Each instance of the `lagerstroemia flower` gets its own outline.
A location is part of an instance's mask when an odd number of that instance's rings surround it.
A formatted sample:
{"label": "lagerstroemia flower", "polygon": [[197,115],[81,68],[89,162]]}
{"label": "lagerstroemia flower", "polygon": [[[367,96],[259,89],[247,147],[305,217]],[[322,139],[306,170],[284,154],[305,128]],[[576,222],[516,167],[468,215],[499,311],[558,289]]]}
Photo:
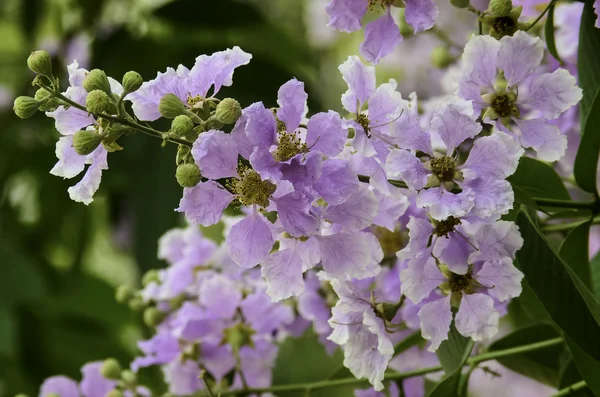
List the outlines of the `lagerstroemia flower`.
{"label": "lagerstroemia flower", "polygon": [[556,161],[562,157],[566,149],[566,136],[549,120],[554,120],[567,110],[578,103],[582,96],[581,88],[577,87],[575,79],[567,70],[558,69],[551,73],[537,74],[544,54],[544,45],[541,40],[530,36],[524,32],[520,31],[511,36],[506,36],[498,41],[488,36],[474,36],[466,46],[463,57],[463,73],[459,80],[458,96],[472,101],[476,111],[483,111],[483,121],[492,124],[498,129],[512,135],[523,148],[532,148],[540,159],[547,161]]}
{"label": "lagerstroemia flower", "polygon": [[326,10],[329,16],[329,26],[345,32],[350,32],[358,30],[363,26],[362,21],[365,15],[369,11],[381,12],[381,16],[365,25],[365,38],[360,48],[361,53],[369,62],[376,63],[391,52],[403,40],[399,28],[392,16],[393,5],[404,6],[405,10],[405,16],[407,23],[413,27],[416,33],[430,29],[434,25],[438,12],[437,6],[433,0],[331,0],[326,6]]}

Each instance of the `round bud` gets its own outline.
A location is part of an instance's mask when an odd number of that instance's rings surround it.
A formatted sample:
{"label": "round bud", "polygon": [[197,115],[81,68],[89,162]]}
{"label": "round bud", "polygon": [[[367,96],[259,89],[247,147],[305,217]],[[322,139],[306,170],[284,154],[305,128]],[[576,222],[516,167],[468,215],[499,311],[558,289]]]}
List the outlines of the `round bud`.
{"label": "round bud", "polygon": [[457,8],[466,8],[469,6],[470,2],[469,0],[450,0],[450,4]]}
{"label": "round bud", "polygon": [[137,382],[137,378],[135,373],[130,370],[123,370],[121,374],[121,378],[127,386],[134,386]]}
{"label": "round bud", "polygon": [[124,90],[129,93],[138,90],[142,84],[143,80],[140,74],[134,71],[129,71],[123,76],[122,83]]}
{"label": "round bud", "polygon": [[179,115],[173,119],[171,126],[171,133],[176,136],[181,137],[185,136],[190,133],[191,133],[194,126],[193,122],[188,116],[184,115]]}
{"label": "round bud", "polygon": [[108,78],[105,72],[101,70],[97,69],[93,69],[87,75],[83,82],[83,87],[89,92],[96,90],[99,90],[109,94],[112,92]]}
{"label": "round bud", "polygon": [[166,314],[154,307],[149,307],[144,311],[143,316],[144,323],[149,327],[155,327],[161,323],[165,319],[165,315]]}
{"label": "round bud", "polygon": [[32,116],[36,113],[42,104],[43,103],[35,99],[27,96],[20,96],[15,99],[13,109],[16,115],[22,119],[26,119]]}
{"label": "round bud", "polygon": [[121,378],[121,373],[122,369],[119,363],[116,359],[112,358],[107,358],[102,364],[100,371],[101,375],[106,379],[117,380]]}
{"label": "round bud", "polygon": [[58,100],[54,98],[52,94],[46,90],[41,88],[36,91],[34,98],[42,103],[39,110],[44,111],[54,111],[60,104]]}
{"label": "round bud", "polygon": [[62,397],[59,394],[55,393],[49,393],[44,396],[45,397]]}
{"label": "round bud", "polygon": [[116,301],[119,303],[127,303],[135,296],[133,288],[128,285],[124,284],[125,285],[120,285],[117,289],[115,295]]}
{"label": "round bud", "polygon": [[128,304],[130,308],[131,309],[135,311],[139,311],[143,310],[146,306],[146,305],[142,299],[138,297],[135,297],[131,299]]}
{"label": "round bud", "polygon": [[200,182],[201,178],[201,174],[199,168],[194,164],[190,163],[186,163],[178,166],[176,172],[176,179],[180,186],[185,187],[194,187]]}
{"label": "round bud", "polygon": [[101,143],[103,138],[97,132],[89,130],[81,130],[76,133],[73,137],[72,145],[77,154],[82,155],[87,155],[93,152]]}
{"label": "round bud", "polygon": [[18,394],[14,397],[29,397],[25,394]]}
{"label": "round bud", "polygon": [[106,393],[107,394],[103,397],[123,397],[123,393],[119,390],[117,389],[113,389]]}
{"label": "round bud", "polygon": [[509,16],[512,9],[512,0],[491,0],[488,8],[488,12],[495,16],[502,17]]}
{"label": "round bud", "polygon": [[161,98],[159,105],[159,111],[162,116],[168,118],[174,118],[180,115],[185,114],[187,110],[180,98],[173,94],[167,94]]}
{"label": "round bud", "polygon": [[101,90],[93,90],[87,95],[86,100],[86,107],[88,112],[98,114],[104,113],[114,108],[113,104],[110,98],[107,93]]}
{"label": "round bud", "polygon": [[27,64],[28,68],[37,74],[45,76],[52,80],[53,79],[52,70],[52,62],[51,57],[49,53],[43,50],[38,50],[31,53],[27,60]]}
{"label": "round bud", "polygon": [[215,114],[216,119],[222,123],[227,124],[234,124],[240,117],[242,113],[241,107],[238,101],[234,99],[230,98],[225,98],[218,104],[216,109]]}
{"label": "round bud", "polygon": [[155,269],[151,269],[144,274],[142,278],[142,285],[145,287],[151,283],[154,282],[158,282],[159,280],[159,274],[157,270]]}
{"label": "round bud", "polygon": [[441,69],[448,67],[455,60],[449,51],[447,46],[438,46],[432,51],[431,56],[431,60],[434,67]]}

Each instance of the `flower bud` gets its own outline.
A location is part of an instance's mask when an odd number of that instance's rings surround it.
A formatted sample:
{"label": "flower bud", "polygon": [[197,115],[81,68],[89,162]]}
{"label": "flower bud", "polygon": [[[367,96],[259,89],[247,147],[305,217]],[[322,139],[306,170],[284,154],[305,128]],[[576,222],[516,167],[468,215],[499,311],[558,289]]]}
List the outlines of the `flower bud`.
{"label": "flower bud", "polygon": [[455,7],[458,8],[466,8],[469,6],[470,2],[469,0],[450,0],[450,4]]}
{"label": "flower bud", "polygon": [[34,98],[41,102],[40,111],[54,111],[60,104],[58,100],[54,98],[52,94],[46,90],[41,88],[36,91]]}
{"label": "flower bud", "polygon": [[143,80],[140,74],[134,71],[129,71],[123,76],[122,83],[125,92],[129,93],[137,90],[142,86]]}
{"label": "flower bud", "polygon": [[87,95],[86,100],[86,107],[88,112],[97,114],[106,113],[114,109],[114,105],[111,100],[107,93],[101,90],[93,90]]}
{"label": "flower bud", "polygon": [[94,131],[88,130],[81,130],[76,133],[73,137],[72,145],[77,154],[82,155],[87,155],[91,153],[99,146],[102,141],[103,137]]}
{"label": "flower bud", "polygon": [[14,396],[16,397],[29,397],[25,394],[18,394],[16,395]]}
{"label": "flower bud", "polygon": [[242,113],[241,107],[238,101],[234,99],[230,98],[225,98],[218,104],[216,109],[215,114],[216,119],[222,123],[227,124],[234,124],[240,117]]}
{"label": "flower bud", "polygon": [[144,311],[143,316],[144,323],[149,327],[155,327],[159,325],[163,321],[165,317],[165,313],[161,311],[154,307],[149,307]]}
{"label": "flower bud", "polygon": [[155,282],[159,282],[159,274],[157,270],[155,269],[151,269],[144,274],[142,278],[142,285],[145,287],[149,285],[150,283]]}
{"label": "flower bud", "polygon": [[178,166],[176,172],[176,178],[178,183],[183,187],[194,187],[200,182],[201,178],[201,174],[199,168],[195,164],[191,163],[186,163]]}
{"label": "flower bud", "polygon": [[49,53],[43,50],[38,50],[31,53],[27,60],[27,64],[28,68],[37,74],[45,76],[52,80],[53,80],[52,69],[52,62],[51,57]]}
{"label": "flower bud", "polygon": [[174,135],[178,137],[183,137],[187,135],[192,132],[194,125],[193,121],[189,117],[185,115],[179,115],[173,119],[170,132]]}
{"label": "flower bud", "polygon": [[512,10],[512,0],[491,0],[488,8],[488,12],[495,16],[500,17],[504,17],[508,16]]}
{"label": "flower bud", "polygon": [[116,389],[112,389],[114,390],[110,390],[104,397],[123,397],[123,393],[120,390]]}
{"label": "flower bud", "polygon": [[128,304],[131,310],[138,311],[139,311],[143,310],[146,306],[145,302],[140,298],[139,297],[135,297],[131,299]]}
{"label": "flower bud", "polygon": [[441,69],[445,68],[452,64],[455,59],[451,54],[447,46],[441,46],[435,47],[431,54],[431,61],[434,67]]}
{"label": "flower bud", "polygon": [[174,118],[180,115],[185,114],[187,110],[180,98],[173,94],[167,94],[161,98],[159,105],[159,111],[162,116],[168,118]]}
{"label": "flower bud", "polygon": [[83,82],[83,87],[89,92],[96,90],[104,91],[107,95],[112,93],[109,81],[107,76],[104,71],[97,69],[93,69],[87,75]]}
{"label": "flower bud", "polygon": [[121,378],[121,373],[122,369],[119,363],[116,359],[112,358],[107,358],[102,364],[100,371],[101,374],[104,378],[112,380],[117,380]]}
{"label": "flower bud", "polygon": [[15,99],[13,109],[16,115],[22,119],[26,119],[32,116],[36,113],[42,104],[42,102],[38,101],[33,98],[26,96],[20,96]]}
{"label": "flower bud", "polygon": [[134,373],[130,370],[123,370],[121,374],[121,378],[125,384],[127,386],[132,387],[130,386],[135,386],[137,382],[137,377],[135,373]]}
{"label": "flower bud", "polygon": [[128,285],[124,284],[125,285],[120,285],[117,289],[115,294],[115,298],[118,303],[125,303],[131,300],[134,296],[134,292],[133,288]]}

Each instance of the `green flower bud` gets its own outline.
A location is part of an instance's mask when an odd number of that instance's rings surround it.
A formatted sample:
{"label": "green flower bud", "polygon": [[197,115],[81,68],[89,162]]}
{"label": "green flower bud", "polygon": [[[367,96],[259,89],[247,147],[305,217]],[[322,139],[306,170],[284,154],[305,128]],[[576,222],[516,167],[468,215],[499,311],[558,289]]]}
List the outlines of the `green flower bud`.
{"label": "green flower bud", "polygon": [[29,397],[25,394],[18,394],[14,397]]}
{"label": "green flower bud", "polygon": [[149,307],[144,311],[143,316],[144,323],[149,327],[155,327],[163,321],[165,317],[165,313],[161,311],[154,307]]}
{"label": "green flower bud", "polygon": [[97,69],[92,69],[88,74],[84,80],[83,83],[84,88],[89,92],[96,90],[104,91],[107,95],[112,93],[109,81],[107,76],[105,72],[101,70]]}
{"label": "green flower bud", "polygon": [[115,294],[115,298],[118,303],[126,303],[132,299],[135,296],[133,288],[128,285],[124,284],[125,285],[120,285],[117,289]]}
{"label": "green flower bud", "polygon": [[120,390],[116,389],[112,389],[114,390],[110,390],[104,397],[123,397],[123,393]]}
{"label": "green flower bud", "polygon": [[450,4],[455,7],[458,8],[466,8],[469,6],[470,2],[469,0],[450,0]]}
{"label": "green flower bud", "polygon": [[512,0],[491,0],[488,8],[488,12],[495,16],[502,17],[510,16],[509,15],[512,10]]}
{"label": "green flower bud", "polygon": [[36,91],[34,98],[42,103],[39,110],[44,111],[54,111],[60,104],[58,100],[50,93],[41,87],[40,89]]}
{"label": "green flower bud", "polygon": [[95,131],[87,130],[81,130],[76,133],[73,137],[72,145],[76,152],[80,155],[87,155],[91,153],[99,146],[102,141],[103,137]]}
{"label": "green flower bud", "polygon": [[13,109],[16,115],[22,119],[26,119],[32,116],[36,113],[42,104],[42,102],[30,97],[26,96],[20,96],[15,99]]}
{"label": "green flower bud", "polygon": [[159,105],[159,111],[162,116],[168,118],[174,118],[187,112],[187,110],[180,98],[173,94],[167,94],[161,98]]}
{"label": "green flower bud", "polygon": [[44,396],[45,397],[62,397],[59,394],[55,393],[49,393]]}
{"label": "green flower bud", "polygon": [[213,115],[203,122],[201,128],[202,126],[203,131],[208,131],[214,129],[219,129],[223,127],[224,123],[218,120],[215,115]]}
{"label": "green flower bud", "polygon": [[115,107],[107,93],[101,90],[93,90],[87,95],[86,100],[86,107],[88,112],[97,114],[106,113],[110,112],[115,110]]}
{"label": "green flower bud", "polygon": [[240,117],[242,113],[241,107],[238,101],[234,99],[230,98],[225,98],[218,104],[215,112],[215,116],[217,120],[225,124],[234,124]]}
{"label": "green flower bud", "polygon": [[143,310],[146,306],[145,302],[140,298],[139,297],[135,297],[131,299],[128,304],[130,308],[131,309],[135,311],[139,311]]}
{"label": "green flower bud", "polygon": [[183,187],[194,187],[200,182],[201,178],[201,174],[199,168],[195,164],[191,163],[186,163],[178,166],[176,172],[176,178],[178,183]]}
{"label": "green flower bud", "polygon": [[154,282],[158,282],[159,280],[159,274],[157,270],[156,269],[152,269],[148,271],[147,271],[142,278],[142,285],[145,287],[151,283]]}
{"label": "green flower bud", "polygon": [[116,359],[112,358],[107,358],[102,364],[100,371],[101,374],[104,378],[114,380],[119,380],[121,377],[121,373],[122,369],[119,363]]}
{"label": "green flower bud", "polygon": [[125,92],[130,93],[136,91],[142,86],[143,80],[140,74],[134,71],[129,71],[123,76],[122,83]]}
{"label": "green flower bud", "polygon": [[173,119],[170,132],[174,135],[179,137],[183,137],[187,135],[192,132],[194,125],[193,121],[189,117],[185,115],[178,115]]}
{"label": "green flower bud", "polygon": [[52,69],[52,62],[51,57],[49,53],[43,50],[38,50],[31,53],[27,60],[27,64],[28,68],[37,74],[45,76],[52,80],[53,80]]}
{"label": "green flower bud", "polygon": [[447,67],[453,63],[455,59],[451,54],[447,46],[438,46],[432,51],[431,56],[431,61],[434,67],[442,69]]}
{"label": "green flower bud", "polygon": [[130,370],[123,370],[121,374],[121,378],[126,385],[132,387],[130,386],[135,386],[137,382],[137,377],[135,373]]}

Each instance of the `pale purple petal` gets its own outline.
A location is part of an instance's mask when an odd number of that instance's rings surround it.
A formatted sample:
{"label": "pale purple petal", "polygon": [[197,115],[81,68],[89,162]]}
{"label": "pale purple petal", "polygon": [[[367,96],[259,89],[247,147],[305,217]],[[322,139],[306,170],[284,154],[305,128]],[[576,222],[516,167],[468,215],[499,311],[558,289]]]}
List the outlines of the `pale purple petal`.
{"label": "pale purple petal", "polygon": [[272,381],[272,370],[274,366],[278,351],[278,346],[268,341],[257,341],[254,348],[245,345],[240,351],[240,359],[241,369],[245,377],[249,387],[255,388],[271,386]]}
{"label": "pale purple petal", "polygon": [[262,276],[267,280],[267,294],[275,301],[277,301],[302,294],[304,290],[304,283],[302,275],[302,263],[298,255],[290,248],[285,250],[276,252],[270,255],[261,267]]}
{"label": "pale purple petal", "polygon": [[381,58],[391,53],[398,44],[403,40],[398,26],[392,17],[389,8],[385,14],[374,21],[367,24],[364,30],[365,38],[360,47],[361,54],[371,63],[378,63]]}
{"label": "pale purple petal", "polygon": [[377,215],[373,218],[372,223],[384,227],[393,232],[399,219],[404,214],[410,203],[409,203],[408,198],[398,191],[394,196],[389,196],[381,193],[377,190],[374,191],[378,201],[378,210]]}
{"label": "pale purple petal", "polygon": [[80,385],[81,392],[84,397],[105,397],[107,393],[115,388],[117,384],[117,381],[104,378],[100,373],[103,362],[92,362],[83,366],[81,370],[83,376]]}
{"label": "pale purple petal", "polygon": [[424,263],[420,262],[416,262],[409,263],[408,267],[400,271],[401,288],[401,292],[409,298],[414,303],[419,303],[430,295],[430,293],[446,280],[445,276],[441,273],[437,266],[433,257],[428,257]]}
{"label": "pale purple petal", "polygon": [[436,241],[434,249],[434,253],[439,260],[448,266],[448,270],[456,274],[466,274],[469,266],[469,255],[474,249],[469,240],[469,236],[465,235],[460,229],[456,231],[448,234],[448,236],[439,238]]}
{"label": "pale purple petal", "polygon": [[256,147],[249,157],[250,162],[254,170],[258,172],[262,179],[266,179],[279,180],[282,178],[281,165],[280,163],[276,162],[273,156],[269,150],[265,147]]}
{"label": "pale purple petal", "polygon": [[507,213],[513,208],[514,198],[514,193],[509,182],[505,180],[486,180],[486,178],[475,178],[477,179],[467,181],[462,185],[463,189],[468,189],[474,192],[474,205],[469,214],[483,219],[494,220]]}
{"label": "pale purple petal", "polygon": [[404,181],[410,189],[420,190],[426,185],[428,177],[428,173],[420,159],[410,152],[402,149],[394,149],[389,154],[386,160],[385,167],[386,174],[389,179]]}
{"label": "pale purple petal", "polygon": [[164,378],[169,387],[169,392],[177,396],[183,396],[190,395],[203,388],[200,378],[200,369],[197,363],[191,360],[179,361],[181,360],[176,360],[163,367]]}
{"label": "pale purple petal", "polygon": [[[487,35],[473,35],[465,47],[464,53],[462,57],[463,67],[463,71],[459,83],[459,93],[463,90],[464,82],[473,82],[477,91],[475,95],[479,97],[479,87],[488,87],[492,88],[496,77],[497,67],[498,53],[500,49],[500,43],[495,39]],[[476,99],[469,97],[473,95],[466,96],[461,94],[461,96],[467,99]]]}
{"label": "pale purple petal", "polygon": [[400,117],[386,126],[379,128],[385,135],[390,137],[388,139],[403,149],[414,150],[419,150],[425,153],[433,154],[430,135],[422,130],[420,123],[420,117],[418,113],[418,106],[415,93],[410,95],[411,102],[404,101],[403,111]]}
{"label": "pale purple petal", "polygon": [[223,212],[234,198],[232,194],[215,181],[209,181],[199,184],[191,188],[184,188],[183,196],[176,211],[185,213],[186,219],[193,223],[208,226],[219,222]]}
{"label": "pale purple petal", "polygon": [[309,199],[300,192],[296,191],[280,197],[271,199],[276,204],[279,218],[285,230],[291,235],[295,237],[310,236],[317,232],[319,227],[319,221],[309,213],[311,207]]}
{"label": "pale purple petal", "polygon": [[506,221],[498,221],[492,224],[479,224],[476,229],[472,232],[478,250],[473,252],[469,257],[469,261],[473,263],[477,261],[485,261],[504,260],[505,258],[514,259],[516,252],[523,246],[523,239],[520,234],[518,226],[514,222]]}
{"label": "pale purple petal", "polygon": [[332,0],[324,7],[329,17],[329,21],[328,26],[332,27],[338,30],[346,32],[351,32],[361,28],[361,19],[366,14],[368,2],[362,0]]}
{"label": "pale purple petal", "polygon": [[341,152],[347,139],[347,130],[342,126],[342,121],[338,113],[330,110],[326,113],[317,113],[311,117],[307,124],[306,143],[311,151],[318,151],[326,155],[331,157],[335,156]]}
{"label": "pale purple petal", "polygon": [[491,179],[504,179],[515,172],[518,165],[519,160],[523,153],[523,151],[515,140],[507,134],[497,131],[493,135],[480,138],[476,140],[465,163],[459,167],[466,179],[482,178],[488,181]]}
{"label": "pale purple petal", "polygon": [[543,74],[535,79],[525,97],[518,100],[518,105],[524,105],[532,109],[541,111],[544,118],[551,120],[557,118],[562,113],[578,103],[582,97],[582,90],[577,85],[576,79],[565,69],[558,69],[551,73]]}
{"label": "pale purple petal", "polygon": [[565,153],[567,146],[567,139],[566,135],[562,134],[556,125],[549,123],[542,119],[522,120],[513,119],[519,128],[521,133],[520,142],[523,147],[530,147],[535,150],[539,159],[550,162],[559,160]]}
{"label": "pale purple petal", "polygon": [[65,178],[73,178],[84,170],[86,162],[86,156],[78,155],[72,145],[73,136],[67,136],[65,137],[61,137],[57,142],[55,152],[58,161],[50,172],[51,174]]}
{"label": "pale purple petal", "polygon": [[379,244],[374,234],[363,232],[351,234],[335,234],[327,236],[321,236],[315,237],[319,242],[322,266],[326,273],[335,278],[342,279],[350,279],[355,278],[359,279],[373,276],[373,267],[377,265],[383,258],[383,253]]}
{"label": "pale purple petal", "polygon": [[427,349],[429,352],[435,352],[443,341],[448,339],[448,334],[452,320],[452,313],[450,303],[451,295],[425,304],[419,312],[419,316],[421,324],[422,334],[423,338],[429,340],[431,342]]}
{"label": "pale purple petal", "polygon": [[397,256],[401,259],[410,259],[418,254],[423,253],[428,245],[433,232],[433,227],[430,221],[426,219],[410,216],[410,221],[406,224],[409,231],[409,239],[406,247],[397,253]]}
{"label": "pale purple petal", "polygon": [[217,314],[219,318],[228,319],[233,317],[242,300],[242,294],[232,279],[221,274],[216,274],[211,277],[202,281],[199,287],[198,296],[199,302],[205,307]]}
{"label": "pale purple petal", "polygon": [[435,111],[430,122],[431,129],[440,136],[446,146],[447,151],[447,155],[451,155],[454,150],[463,142],[476,136],[480,132],[482,128],[481,124],[476,122],[472,104],[469,102],[454,97],[449,100],[443,102]]}
{"label": "pale purple petal", "polygon": [[313,187],[329,204],[338,204],[347,200],[358,188],[359,183],[356,172],[351,165],[347,161],[339,159],[330,159],[322,163],[321,174],[319,178],[315,183]]}
{"label": "pale purple petal", "polygon": [[543,42],[540,38],[531,36],[527,33],[523,31],[518,31],[512,36],[504,36],[500,41],[500,48],[496,65],[495,66],[503,70],[509,87],[521,82],[526,78],[533,74],[540,65],[544,54],[545,46]]}
{"label": "pale purple petal", "polygon": [[341,64],[338,68],[342,74],[344,80],[348,86],[348,90],[342,95],[342,103],[345,110],[354,113],[360,112],[362,106],[366,103],[370,96],[374,93],[376,85],[375,67],[363,64],[358,56],[350,56],[347,61]]}
{"label": "pale purple petal", "polygon": [[378,212],[378,201],[373,192],[365,185],[361,184],[355,193],[349,199],[342,203],[337,205],[330,205],[325,209],[324,218],[329,221],[340,226],[342,231],[350,233],[359,231],[371,225]]}
{"label": "pale purple petal", "polygon": [[507,259],[502,261],[485,262],[483,267],[473,276],[479,283],[488,288],[487,294],[500,301],[503,302],[509,299],[517,297],[521,294],[522,290],[521,282],[524,276],[512,263],[511,259]]}
{"label": "pale purple petal", "polygon": [[[402,99],[402,95],[397,90],[397,84],[392,79],[392,82],[384,83],[379,86],[371,96],[368,101],[369,108],[368,111],[368,116],[371,128],[375,128],[379,131],[385,132],[385,125],[399,118],[403,112],[405,108],[408,108],[408,101]],[[383,127],[384,128],[377,128],[375,127]]]}
{"label": "pale purple petal", "polygon": [[434,1],[430,0],[404,0],[405,8],[405,16],[407,23],[413,27],[415,33],[425,31],[433,27],[438,13],[438,9]]}
{"label": "pale purple petal", "polygon": [[293,309],[289,306],[281,303],[273,302],[263,288],[247,296],[242,303],[241,308],[244,317],[247,323],[259,334],[270,334],[282,326],[291,324],[294,320],[294,316]]}
{"label": "pale purple petal", "polygon": [[499,314],[494,307],[494,302],[492,298],[486,295],[479,293],[473,294],[463,294],[460,306],[455,318],[456,329],[463,335],[471,338],[475,341],[489,341],[498,331]]}
{"label": "pale purple petal", "polygon": [[595,26],[596,28],[600,28],[600,0],[596,0],[593,4],[594,10],[597,16],[596,23],[595,21]]}
{"label": "pale purple petal", "polygon": [[[72,106],[65,108],[64,106],[60,106],[55,111],[49,112],[45,112],[47,116],[55,119],[55,128],[63,135],[72,135],[90,125],[95,124],[95,119],[85,111]],[[87,92],[81,87],[69,87],[65,93],[66,96],[78,104],[85,105],[85,100],[87,96]]]}
{"label": "pale purple petal", "polygon": [[183,253],[186,246],[185,237],[185,229],[171,229],[165,233],[159,238],[158,245],[158,252],[157,256],[159,259],[166,260],[169,264],[173,264],[183,258]]}
{"label": "pale purple petal", "polygon": [[305,92],[304,83],[294,78],[281,86],[278,92],[278,99],[277,101],[280,107],[277,112],[277,117],[285,123],[287,132],[293,132],[297,129],[308,110],[307,105],[308,94]]}
{"label": "pale purple petal", "polygon": [[65,376],[54,376],[46,379],[43,383],[40,388],[39,397],[46,397],[50,394],[56,394],[62,397],[79,397],[79,392],[77,383],[71,379]]}
{"label": "pale purple petal", "polygon": [[274,243],[272,232],[267,220],[254,209],[248,216],[241,221],[235,224],[226,238],[226,240],[232,260],[240,266],[246,268],[250,268],[264,261],[267,257]]}
{"label": "pale purple petal", "polygon": [[223,345],[201,344],[202,358],[202,364],[211,375],[219,382],[231,371],[235,368],[236,360],[231,350],[231,346],[227,344]]}
{"label": "pale purple petal", "polygon": [[459,193],[455,193],[449,192],[442,187],[424,189],[420,191],[417,197],[417,204],[419,207],[428,208],[431,217],[439,221],[444,220],[451,216],[458,217],[464,216],[470,211],[474,204],[474,193],[469,190],[464,190]]}
{"label": "pale purple petal", "polygon": [[276,143],[277,129],[276,120],[271,110],[265,108],[262,102],[258,102],[251,105],[244,110],[244,113],[247,119],[245,129],[246,134],[251,143],[255,146],[264,147],[268,148],[272,145]]}
{"label": "pale purple petal", "polygon": [[101,144],[96,150],[87,156],[86,161],[91,163],[80,182],[68,189],[69,196],[72,200],[83,203],[87,205],[93,201],[93,196],[99,187],[101,180],[103,170],[108,169],[107,158],[108,153],[104,147]]}
{"label": "pale purple petal", "polygon": [[187,82],[189,91],[194,95],[206,96],[211,86],[214,87],[212,94],[213,96],[217,94],[222,86],[231,86],[233,82],[233,74],[235,69],[240,66],[248,64],[252,58],[252,55],[243,51],[237,45],[234,48],[214,53],[211,55],[202,55],[196,58],[195,64],[190,71],[189,78]]}
{"label": "pale purple petal", "polygon": [[203,177],[211,179],[217,179],[233,177],[238,175],[237,169],[238,159],[237,145],[232,135],[216,130],[211,130],[206,132],[201,133],[194,143],[192,150],[192,154],[196,164],[199,168]]}

